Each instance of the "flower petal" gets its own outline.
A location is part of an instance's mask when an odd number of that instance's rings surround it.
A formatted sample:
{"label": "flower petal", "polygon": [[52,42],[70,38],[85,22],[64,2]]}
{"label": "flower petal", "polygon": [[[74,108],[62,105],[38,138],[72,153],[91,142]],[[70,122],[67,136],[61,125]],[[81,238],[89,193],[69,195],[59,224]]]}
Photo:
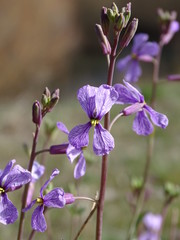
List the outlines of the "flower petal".
{"label": "flower petal", "polygon": [[150,107],[151,106],[146,105],[144,108],[147,110],[153,123],[157,126],[163,128],[163,129],[167,127],[168,125],[168,118],[164,114],[157,112]]}
{"label": "flower petal", "polygon": [[138,80],[142,73],[142,71],[138,61],[136,60],[131,60],[131,62],[129,64],[125,73],[124,79],[129,82],[134,82],[138,81]]}
{"label": "flower petal", "polygon": [[116,101],[118,97],[118,94],[114,88],[108,85],[107,85],[104,84],[100,86],[97,91],[95,96],[96,112],[96,116],[95,114],[94,118],[98,118],[99,120],[110,110],[112,106]]}
{"label": "flower petal", "polygon": [[0,207],[0,223],[1,223],[5,225],[14,223],[17,220],[18,216],[18,212],[16,208],[8,198],[7,194],[5,193],[3,194],[1,194]]}
{"label": "flower petal", "polygon": [[9,161],[4,170],[2,171],[1,172],[0,180],[0,184],[2,187],[3,178],[8,174],[9,174],[10,171],[16,161],[14,158],[13,160]]}
{"label": "flower petal", "polygon": [[128,65],[131,60],[132,59],[130,55],[126,56],[125,58],[121,59],[117,62],[117,69],[121,72],[126,70]]}
{"label": "flower petal", "polygon": [[140,49],[139,51],[139,55],[145,55],[156,56],[158,54],[159,50],[159,45],[155,42],[146,42],[148,43],[144,43]]}
{"label": "flower petal", "polygon": [[52,181],[54,177],[58,175],[60,171],[56,168],[52,171],[52,173],[50,177],[41,188],[40,191],[40,195],[42,199],[43,197],[43,192],[46,187],[47,187],[50,182],[51,181]]}
{"label": "flower petal", "polygon": [[44,205],[47,207],[59,208],[63,208],[65,205],[66,201],[64,195],[64,190],[60,188],[54,188],[53,190],[48,193],[44,196]]}
{"label": "flower petal", "polygon": [[4,188],[7,190],[10,189],[12,191],[26,184],[32,180],[32,178],[31,173],[27,170],[23,168],[19,165],[15,165],[13,169],[11,170],[7,176],[4,184]]}
{"label": "flower petal", "polygon": [[83,153],[81,153],[78,161],[75,167],[74,172],[74,178],[77,179],[78,179],[84,175],[86,171],[86,161],[84,157]]}
{"label": "flower petal", "polygon": [[77,149],[79,149],[85,146],[88,146],[89,142],[89,131],[91,127],[91,122],[88,122],[88,123],[76,126],[71,130],[68,136],[69,141],[71,145],[72,145]]}
{"label": "flower petal", "polygon": [[132,52],[138,55],[139,55],[139,50],[144,43],[147,42],[148,38],[149,38],[148,34],[140,33],[141,34],[136,34],[133,40],[133,43]]}
{"label": "flower petal", "polygon": [[151,134],[153,131],[153,127],[144,110],[141,111],[137,113],[135,118],[133,122],[133,130],[139,135],[143,135],[145,136]]}
{"label": "flower petal", "polygon": [[114,147],[114,139],[110,133],[105,129],[104,129],[100,123],[98,124],[97,124],[94,130],[93,147],[93,149],[96,155],[102,155],[109,154],[109,153]]}
{"label": "flower petal", "polygon": [[73,163],[74,159],[76,158],[81,154],[82,150],[81,149],[77,149],[70,144],[69,144],[67,149],[66,152],[67,156],[71,163]]}
{"label": "flower petal", "polygon": [[41,205],[37,207],[34,211],[32,215],[31,224],[32,228],[37,231],[42,232],[44,232],[45,231],[47,227],[45,218],[43,213],[44,209],[44,205]]}
{"label": "flower petal", "polygon": [[[37,202],[36,199],[34,200],[29,204],[28,204],[26,208],[22,209],[22,212],[25,212],[31,209],[36,203]],[[29,202],[29,201],[28,200],[28,202]]]}
{"label": "flower petal", "polygon": [[118,104],[133,104],[140,101],[140,99],[138,93],[136,94],[133,93],[135,92],[130,91],[128,88],[121,84],[115,84],[114,87],[119,94],[118,98],[116,102]]}
{"label": "flower petal", "polygon": [[45,166],[44,166],[40,164],[36,161],[34,161],[31,173],[32,175],[32,182],[35,182],[44,174],[45,170]]}
{"label": "flower petal", "polygon": [[69,133],[69,131],[65,125],[66,124],[64,124],[61,122],[57,122],[57,126],[59,130],[60,130],[66,134],[68,135]]}

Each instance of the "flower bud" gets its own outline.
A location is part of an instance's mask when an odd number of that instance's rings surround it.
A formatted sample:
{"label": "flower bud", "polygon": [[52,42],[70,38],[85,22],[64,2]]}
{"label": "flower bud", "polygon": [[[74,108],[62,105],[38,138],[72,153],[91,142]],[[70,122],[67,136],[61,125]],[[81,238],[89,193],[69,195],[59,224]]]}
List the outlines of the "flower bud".
{"label": "flower bud", "polygon": [[164,187],[164,190],[167,196],[171,198],[174,198],[180,195],[180,186],[176,185],[172,184],[174,183],[167,182]]}
{"label": "flower bud", "polygon": [[103,54],[107,55],[111,53],[111,47],[109,42],[106,36],[104,35],[101,25],[97,24],[95,26],[95,30],[98,37],[99,42],[103,52]]}
{"label": "flower bud", "polygon": [[126,27],[128,23],[131,16],[131,3],[128,3],[127,6],[122,9],[123,14],[125,19],[124,26],[125,27]]}
{"label": "flower bud", "polygon": [[169,81],[180,81],[180,74],[176,74],[172,75],[169,75],[168,78]]}
{"label": "flower bud", "polygon": [[40,126],[42,118],[41,107],[40,103],[37,101],[35,101],[32,107],[32,121],[36,124]]}
{"label": "flower bud", "polygon": [[58,103],[59,99],[59,89],[57,89],[52,93],[51,98],[49,105],[49,111],[51,111],[54,106]]}
{"label": "flower bud", "polygon": [[123,28],[125,23],[125,19],[123,14],[121,12],[116,18],[115,22],[114,29],[116,32],[120,32]]}
{"label": "flower bud", "polygon": [[110,23],[107,13],[107,8],[103,7],[101,11],[101,24],[104,35],[107,36],[109,31]]}
{"label": "flower bud", "polygon": [[63,143],[65,144],[56,145],[52,145],[49,150],[50,154],[66,154],[67,147],[69,146],[69,143]]}
{"label": "flower bud", "polygon": [[134,18],[128,26],[120,42],[120,48],[123,49],[125,47],[127,47],[134,36],[134,35],[136,32],[138,24],[138,19]]}

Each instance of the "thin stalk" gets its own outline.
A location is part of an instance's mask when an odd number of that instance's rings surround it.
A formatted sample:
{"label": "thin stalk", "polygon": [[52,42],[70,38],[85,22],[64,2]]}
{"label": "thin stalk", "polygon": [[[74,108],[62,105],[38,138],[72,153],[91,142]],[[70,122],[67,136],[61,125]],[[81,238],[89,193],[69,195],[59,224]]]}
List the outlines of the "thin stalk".
{"label": "thin stalk", "polygon": [[[19,226],[18,235],[17,240],[21,240],[22,239],[24,223],[25,213],[23,212],[22,211],[26,206],[27,197],[29,186],[30,183],[29,183],[25,185],[22,199],[22,203],[21,212]],[[38,125],[36,125],[36,129],[33,140],[32,149],[29,163],[28,170],[31,172],[33,164],[36,154],[36,149],[37,143],[39,132],[40,129]]]}
{"label": "thin stalk", "polygon": [[[102,156],[101,175],[100,190],[99,199],[97,205],[97,210],[96,229],[96,240],[101,240],[102,238],[103,217],[104,205],[105,198],[106,184],[107,180],[108,160],[108,155],[103,155],[105,156]],[[108,75],[107,84],[110,86],[112,86],[114,71],[116,59],[116,52],[118,44],[119,39],[119,35],[117,35],[114,40],[112,51],[110,57],[110,62],[108,70]],[[109,112],[105,115],[104,122],[104,128],[108,130],[109,130],[110,122],[110,114]]]}
{"label": "thin stalk", "polygon": [[[35,157],[40,154],[47,152],[51,151],[49,150],[51,149],[44,149],[42,150],[36,151],[35,153]],[[42,162],[43,162],[43,161],[42,160]],[[43,165],[44,165],[44,164],[43,163]]]}
{"label": "thin stalk", "polygon": [[119,118],[123,116],[123,113],[121,111],[112,121],[110,124],[109,129],[110,132],[111,130],[111,129],[114,124]]}

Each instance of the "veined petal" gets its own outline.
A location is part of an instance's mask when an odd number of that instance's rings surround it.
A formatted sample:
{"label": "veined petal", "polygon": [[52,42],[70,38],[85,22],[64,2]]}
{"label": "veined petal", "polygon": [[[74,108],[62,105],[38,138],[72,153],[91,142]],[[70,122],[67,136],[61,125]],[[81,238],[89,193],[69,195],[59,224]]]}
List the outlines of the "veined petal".
{"label": "veined petal", "polygon": [[137,54],[138,56],[139,54],[139,50],[144,43],[147,42],[148,38],[149,38],[148,34],[140,33],[141,34],[136,34],[133,40],[133,43],[132,52]]}
{"label": "veined petal", "polygon": [[150,107],[151,106],[145,105],[145,107],[144,107],[147,111],[149,114],[152,121],[155,125],[164,129],[165,128],[168,126],[168,118],[164,114],[157,112]]}
{"label": "veined petal", "polygon": [[128,89],[128,88],[121,84],[115,84],[114,87],[118,93],[118,95],[119,95],[117,100],[116,103],[119,104],[133,104],[137,102],[139,102],[139,96],[134,94],[133,92]]}
{"label": "veined petal", "polygon": [[148,43],[144,43],[141,48],[140,47],[139,54],[138,53],[139,57],[141,55],[145,55],[156,56],[158,54],[159,50],[159,45],[155,42],[146,42]]}
{"label": "veined petal", "polygon": [[77,149],[70,144],[69,144],[67,149],[66,152],[67,156],[71,163],[73,163],[74,159],[76,158],[81,154],[82,150],[81,149]]}
{"label": "veined petal", "polygon": [[84,175],[86,171],[86,163],[83,153],[81,153],[78,161],[75,167],[74,172],[74,178],[77,179],[78,179]]}
{"label": "veined petal", "polygon": [[125,71],[126,70],[128,65],[131,60],[132,59],[130,55],[126,56],[125,58],[121,59],[117,62],[117,69],[121,72]]}
{"label": "veined petal", "polygon": [[81,106],[88,116],[89,118],[93,117],[90,115],[92,115],[94,110],[96,106],[95,105],[95,95],[97,91],[97,89],[99,88],[95,87],[89,85],[87,85],[79,89],[77,97],[81,105]]}
{"label": "veined petal", "polygon": [[138,61],[136,60],[131,60],[131,62],[129,64],[125,73],[124,79],[129,82],[134,82],[138,81],[138,80],[142,73],[142,71]]}
{"label": "veined petal", "polygon": [[40,191],[40,195],[42,199],[43,197],[43,192],[46,187],[47,187],[50,182],[51,181],[52,181],[54,177],[58,175],[60,171],[56,168],[52,171],[52,173],[50,177],[41,188]]}
{"label": "veined petal", "polygon": [[66,134],[68,135],[69,133],[69,131],[65,125],[66,124],[64,124],[61,122],[57,122],[57,126],[59,130],[60,130]]}
{"label": "veined petal", "polygon": [[95,96],[96,112],[96,116],[93,117],[100,119],[99,120],[110,110],[112,106],[116,101],[118,97],[118,94],[114,88],[114,87],[109,86],[104,84],[105,85],[101,85],[98,89]]}
{"label": "veined petal", "polygon": [[44,205],[48,207],[59,208],[63,208],[65,206],[66,202],[64,195],[64,190],[60,188],[54,188],[53,190],[48,193],[44,196]]}
{"label": "veined petal", "polygon": [[94,130],[93,145],[93,149],[95,154],[98,155],[102,155],[109,154],[110,151],[113,150],[114,146],[114,139],[110,133],[105,129],[104,129],[100,123],[98,124],[97,124]]}
{"label": "veined petal", "polygon": [[134,87],[129,83],[125,81],[123,81],[128,90],[129,90],[134,98],[134,99],[138,100],[135,102],[140,102],[140,103],[144,102],[144,96]]}
{"label": "veined petal", "polygon": [[32,228],[37,231],[42,232],[44,232],[45,231],[47,227],[45,218],[43,213],[44,209],[44,207],[45,206],[41,205],[37,207],[34,211],[32,215],[31,224]]}
{"label": "veined petal", "polygon": [[139,135],[143,135],[145,136],[151,134],[153,131],[153,127],[144,110],[141,111],[137,113],[135,118],[133,122],[133,130]]}
{"label": "veined petal", "polygon": [[40,164],[36,161],[34,161],[31,174],[32,176],[32,182],[35,182],[44,174],[45,168],[46,167]]}
{"label": "veined petal", "polygon": [[5,225],[14,223],[17,220],[18,216],[18,212],[16,208],[8,198],[7,194],[5,193],[3,194],[1,194],[0,205],[0,223],[4,224]]}
{"label": "veined petal", "polygon": [[85,146],[88,146],[89,142],[89,131],[91,127],[91,122],[88,122],[88,123],[76,126],[71,130],[68,136],[69,141],[71,145],[75,147],[77,149],[79,149]]}
{"label": "veined petal", "polygon": [[14,167],[9,173],[6,178],[4,185],[4,187],[6,190],[10,189],[12,191],[16,189],[18,186],[18,188],[31,181],[32,179],[31,173],[27,170],[23,168],[19,165],[15,165]]}
{"label": "veined petal", "polygon": [[8,173],[12,170],[11,169],[16,161],[14,158],[13,160],[9,161],[4,170],[2,172],[1,170],[0,183],[1,187],[2,186],[3,178],[8,174],[10,174]]}
{"label": "veined petal", "polygon": [[32,201],[26,208],[22,209],[22,212],[25,212],[31,209],[36,203],[36,199]]}

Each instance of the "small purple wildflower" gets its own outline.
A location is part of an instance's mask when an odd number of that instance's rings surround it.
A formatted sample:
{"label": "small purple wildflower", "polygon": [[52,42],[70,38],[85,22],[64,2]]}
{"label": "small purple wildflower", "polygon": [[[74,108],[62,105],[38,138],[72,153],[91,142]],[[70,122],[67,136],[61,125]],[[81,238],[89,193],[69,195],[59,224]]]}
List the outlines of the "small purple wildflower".
{"label": "small purple wildflower", "polygon": [[24,169],[19,165],[15,165],[13,168],[13,166],[16,161],[17,160],[12,160],[6,165],[5,169],[0,172],[0,194],[1,198],[0,203],[0,222],[5,225],[14,223],[17,220],[18,216],[18,212],[16,208],[8,198],[7,193],[7,192],[12,191],[14,191],[31,181],[31,173],[28,171]]}
{"label": "small purple wildflower", "polygon": [[[78,179],[84,175],[86,171],[86,163],[83,152],[83,148],[81,148],[77,149],[70,144],[68,142],[66,149],[66,153],[68,158],[71,163],[79,156],[79,158],[74,170],[74,178]],[[68,135],[69,134],[69,130],[67,128],[62,122],[58,122],[57,125],[58,128],[63,132]],[[60,146],[64,144],[59,145]]]}
{"label": "small purple wildflower", "polygon": [[120,72],[125,72],[125,74],[124,79],[129,82],[134,82],[138,81],[139,77],[141,76],[142,72],[141,68],[139,64],[139,61],[152,62],[154,57],[158,54],[159,50],[159,45],[155,42],[149,42],[148,39],[149,38],[147,34],[141,33],[135,35],[133,42],[132,50],[131,54],[122,59],[118,61],[117,66],[117,67]]}
{"label": "small purple wildflower", "polygon": [[87,85],[79,89],[77,97],[83,109],[86,113],[90,120],[85,124],[79,125],[73,128],[70,132],[68,136],[70,144],[77,149],[88,146],[89,142],[89,131],[91,127],[94,127],[93,150],[96,155],[103,155],[108,154],[114,147],[114,139],[110,133],[105,129],[104,129],[100,123],[100,121],[107,112],[109,112],[112,106],[116,101],[118,97],[118,94],[113,87],[104,84],[99,87],[100,88]]}
{"label": "small purple wildflower", "polygon": [[51,180],[57,175],[59,174],[59,170],[58,169],[54,169],[50,177],[41,188],[40,191],[40,197],[39,197],[31,202],[24,210],[23,208],[23,212],[25,212],[32,208],[36,202],[37,203],[40,205],[34,210],[34,211],[32,215],[31,224],[32,228],[37,231],[43,232],[45,231],[47,227],[46,222],[44,215],[44,209],[45,207],[50,208],[50,207],[55,208],[62,208],[65,206],[66,202],[64,190],[60,188],[55,188],[48,193],[44,196],[43,197],[43,192],[48,185]]}
{"label": "small purple wildflower", "polygon": [[157,112],[147,105],[144,99],[144,96],[135,88],[130,84],[128,82],[124,81],[125,86],[121,84],[116,84],[114,87],[119,94],[119,98],[118,98],[116,103],[119,104],[131,104],[131,106],[129,106],[122,111],[124,116],[127,116],[135,113],[136,115],[133,124],[133,130],[139,135],[148,135],[152,133],[154,128],[148,117],[146,113],[148,113],[152,122],[157,126],[163,128],[163,129],[167,127],[168,123],[168,118],[163,114]]}

